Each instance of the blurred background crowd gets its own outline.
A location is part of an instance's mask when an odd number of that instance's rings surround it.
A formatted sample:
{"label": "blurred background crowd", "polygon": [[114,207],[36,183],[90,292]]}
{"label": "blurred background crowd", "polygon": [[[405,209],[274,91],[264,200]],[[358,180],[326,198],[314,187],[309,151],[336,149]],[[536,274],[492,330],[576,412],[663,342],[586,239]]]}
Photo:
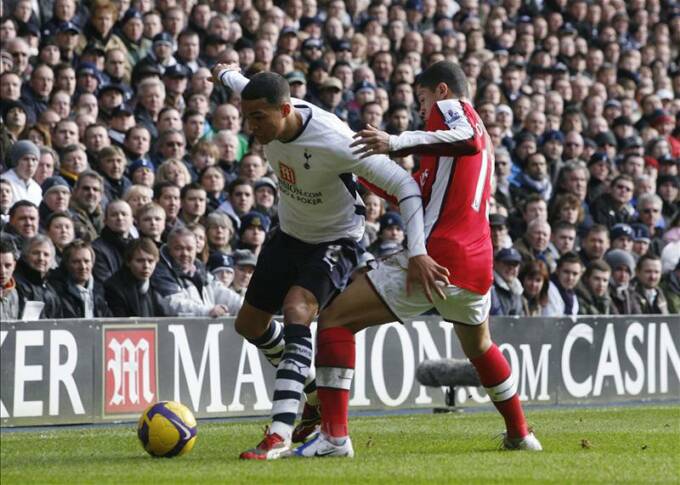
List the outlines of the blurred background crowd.
{"label": "blurred background crowd", "polygon": [[[394,134],[423,128],[415,92],[416,77],[423,68],[443,59],[459,63],[469,78],[471,98],[496,147],[490,222],[495,255],[492,315],[530,315],[676,313],[680,311],[680,226],[679,222],[680,106],[680,4],[667,0],[460,0],[3,0],[0,24],[0,218],[0,318],[22,318],[29,307],[43,318],[236,314],[265,239],[277,224],[278,179],[241,118],[239,97],[211,81],[210,68],[219,62],[238,62],[246,76],[267,69],[286,77],[293,94],[334,113],[357,131],[369,123]],[[398,213],[381,199],[366,192],[365,254],[357,271],[364,271],[403,247],[404,225]],[[394,159],[409,172],[418,168],[417,156]]]}

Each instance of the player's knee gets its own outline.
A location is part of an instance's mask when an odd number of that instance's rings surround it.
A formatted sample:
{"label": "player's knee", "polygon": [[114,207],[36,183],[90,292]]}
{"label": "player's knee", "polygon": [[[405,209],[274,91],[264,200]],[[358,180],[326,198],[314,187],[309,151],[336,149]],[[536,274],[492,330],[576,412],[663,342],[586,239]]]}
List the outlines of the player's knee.
{"label": "player's knee", "polygon": [[304,301],[296,301],[294,302],[284,303],[283,310],[284,319],[286,323],[305,324],[309,325],[317,313],[317,305]]}

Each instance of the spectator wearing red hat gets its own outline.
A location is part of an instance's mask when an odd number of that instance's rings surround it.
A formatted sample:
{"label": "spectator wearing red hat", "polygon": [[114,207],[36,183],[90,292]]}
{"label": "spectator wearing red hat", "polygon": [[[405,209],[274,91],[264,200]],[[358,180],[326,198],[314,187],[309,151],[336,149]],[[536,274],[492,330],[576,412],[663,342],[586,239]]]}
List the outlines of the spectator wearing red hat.
{"label": "spectator wearing red hat", "polygon": [[656,110],[652,115],[650,122],[651,126],[656,129],[660,136],[664,137],[670,146],[671,154],[674,157],[680,157],[680,139],[673,135],[674,130],[676,126],[676,120],[668,112],[661,110]]}

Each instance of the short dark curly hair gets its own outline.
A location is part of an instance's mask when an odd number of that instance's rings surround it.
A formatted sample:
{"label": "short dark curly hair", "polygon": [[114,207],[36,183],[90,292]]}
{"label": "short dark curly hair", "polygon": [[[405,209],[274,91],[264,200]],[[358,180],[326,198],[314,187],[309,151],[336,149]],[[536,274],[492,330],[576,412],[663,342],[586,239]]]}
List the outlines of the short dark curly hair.
{"label": "short dark curly hair", "polygon": [[264,98],[271,105],[280,105],[285,102],[290,100],[290,90],[289,85],[285,78],[276,73],[268,72],[259,72],[252,77],[250,81],[242,91],[241,96],[243,100],[255,100]]}
{"label": "short dark curly hair", "polygon": [[444,82],[455,97],[467,97],[469,96],[467,79],[463,70],[458,64],[450,61],[438,61],[427,68],[416,78],[416,83],[422,87],[432,90],[440,83]]}

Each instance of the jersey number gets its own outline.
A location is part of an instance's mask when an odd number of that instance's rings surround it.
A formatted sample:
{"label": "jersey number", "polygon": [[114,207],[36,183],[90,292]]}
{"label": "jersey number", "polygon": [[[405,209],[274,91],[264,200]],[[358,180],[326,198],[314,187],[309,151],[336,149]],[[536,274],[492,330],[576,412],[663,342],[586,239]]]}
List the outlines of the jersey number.
{"label": "jersey number", "polygon": [[481,200],[483,195],[489,164],[488,150],[484,149],[482,151],[482,160],[480,168],[480,171],[476,186],[475,195],[472,204],[472,208],[477,212],[479,212],[481,204]]}

